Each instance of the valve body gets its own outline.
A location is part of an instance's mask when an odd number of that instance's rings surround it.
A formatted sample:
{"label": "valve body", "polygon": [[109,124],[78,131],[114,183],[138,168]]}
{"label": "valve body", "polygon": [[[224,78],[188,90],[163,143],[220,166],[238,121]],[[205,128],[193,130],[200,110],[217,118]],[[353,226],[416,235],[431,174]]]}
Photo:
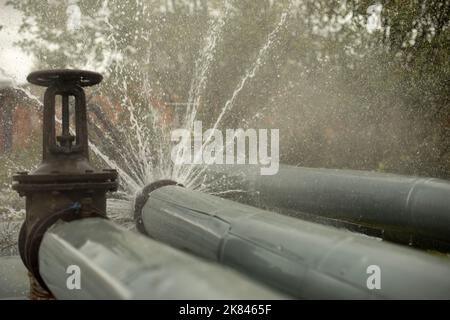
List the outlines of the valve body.
{"label": "valve body", "polygon": [[[106,192],[117,190],[117,172],[112,169],[96,170],[89,162],[86,104],[83,87],[98,84],[102,79],[101,75],[93,72],[77,70],[50,70],[33,72],[28,76],[27,80],[34,84],[47,87],[44,97],[43,136],[43,155],[41,164],[31,172],[20,172],[13,177],[13,189],[26,198],[26,217],[21,229],[19,237],[19,252],[25,265],[42,287],[46,288],[45,284],[39,274],[39,261],[38,257],[40,243],[44,234],[49,227],[59,219],[68,221],[88,217],[106,217]],[[57,127],[56,120],[57,96],[60,96],[61,118],[61,125]]]}

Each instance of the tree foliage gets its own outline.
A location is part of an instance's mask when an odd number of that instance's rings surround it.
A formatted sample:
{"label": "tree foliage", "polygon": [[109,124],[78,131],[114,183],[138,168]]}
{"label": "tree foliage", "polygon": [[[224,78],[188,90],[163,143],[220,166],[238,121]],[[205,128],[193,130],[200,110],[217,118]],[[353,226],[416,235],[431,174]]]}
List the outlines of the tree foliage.
{"label": "tree foliage", "polygon": [[[392,171],[402,173],[450,177],[450,106],[449,102],[450,58],[450,0],[400,0],[382,1],[360,0],[225,1],[171,0],[112,0],[48,1],[16,0],[9,4],[24,13],[21,29],[25,37],[18,44],[38,58],[39,68],[74,67],[89,68],[103,72],[108,78],[101,94],[123,103],[123,94],[142,110],[149,104],[169,109],[172,104],[198,103],[198,118],[213,125],[248,71],[250,75],[220,124],[227,127],[275,127],[281,129],[282,162],[304,165]],[[283,14],[287,14],[286,22],[276,29]],[[251,72],[257,62],[255,75]],[[269,40],[268,50],[263,50]],[[275,30],[274,38],[268,37]]]}

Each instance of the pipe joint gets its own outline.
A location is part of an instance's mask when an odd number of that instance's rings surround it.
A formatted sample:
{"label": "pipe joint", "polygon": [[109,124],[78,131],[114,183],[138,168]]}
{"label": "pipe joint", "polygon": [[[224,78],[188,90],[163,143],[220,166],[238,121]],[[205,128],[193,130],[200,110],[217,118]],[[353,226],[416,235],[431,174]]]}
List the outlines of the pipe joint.
{"label": "pipe joint", "polygon": [[163,180],[158,180],[145,186],[137,195],[135,198],[134,209],[134,218],[136,223],[136,227],[139,232],[143,234],[147,234],[147,233],[143,224],[142,214],[142,210],[149,197],[150,193],[162,187],[169,186],[177,186],[184,187],[183,185],[172,180],[168,179],[161,179]]}
{"label": "pipe joint", "polygon": [[75,202],[65,209],[59,210],[46,215],[44,219],[39,220],[34,223],[24,222],[20,230],[19,237],[19,250],[21,258],[27,268],[39,283],[41,287],[47,290],[48,289],[39,272],[39,250],[43,237],[47,230],[59,220],[67,222],[73,221],[78,219],[95,217],[98,218],[107,218],[104,214],[95,210],[88,206],[83,206],[80,202]]}

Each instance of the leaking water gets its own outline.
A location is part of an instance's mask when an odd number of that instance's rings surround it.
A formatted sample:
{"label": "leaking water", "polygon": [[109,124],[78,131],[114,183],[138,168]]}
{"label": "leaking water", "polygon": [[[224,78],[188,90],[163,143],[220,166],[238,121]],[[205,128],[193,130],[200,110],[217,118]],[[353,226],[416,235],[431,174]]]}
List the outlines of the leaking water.
{"label": "leaking water", "polygon": [[[89,69],[102,73],[106,79],[101,85],[87,90],[91,157],[97,167],[109,166],[116,169],[121,177],[119,191],[109,196],[108,209],[112,218],[130,226],[134,197],[146,185],[159,179],[173,179],[189,188],[221,196],[246,195],[237,182],[220,174],[210,177],[206,165],[173,165],[171,131],[180,128],[192,131],[195,121],[207,122],[211,129],[246,127],[282,129],[281,162],[303,166],[343,168],[424,175],[445,178],[449,176],[448,112],[444,111],[448,96],[447,65],[438,61],[446,60],[448,49],[436,35],[446,35],[448,26],[439,31],[434,20],[434,2],[418,5],[407,13],[395,4],[360,4],[355,8],[348,2],[336,3],[324,0],[289,0],[252,2],[230,0],[214,2],[202,1],[144,1],[113,0],[96,2],[78,1],[42,1],[37,6],[28,1],[14,1],[9,5],[23,14],[26,32],[17,34],[17,39],[28,39],[16,47],[34,54],[37,62],[34,68],[70,68]],[[16,156],[0,155],[3,167],[0,203],[0,219],[19,220],[23,217],[23,202],[11,188],[10,178],[15,171],[31,171],[39,162],[40,152],[31,150],[41,143],[36,140],[18,149]],[[14,84],[14,88],[26,108],[32,108],[41,119],[42,105],[38,88]],[[9,62],[0,66],[0,74],[7,74],[20,66],[8,66]],[[214,130],[200,143],[203,149],[209,146]],[[7,227],[3,233],[8,240],[12,230]],[[49,17],[48,12],[55,12],[55,17]],[[194,155],[197,161],[201,152]]]}
{"label": "leaking water", "polygon": [[[91,128],[90,132],[101,133],[101,141],[90,139],[89,146],[91,151],[97,158],[118,171],[120,178],[119,190],[108,201],[108,211],[113,219],[117,220],[123,224],[131,225],[131,213],[135,196],[144,186],[159,179],[172,179],[190,188],[209,192],[216,195],[247,192],[221,185],[222,178],[210,184],[206,184],[205,165],[174,165],[170,158],[171,149],[170,132],[174,128],[172,124],[165,121],[160,113],[148,97],[150,88],[145,76],[142,85],[142,92],[139,96],[140,100],[146,101],[146,105],[138,104],[128,94],[128,85],[125,79],[112,79],[116,84],[116,88],[121,94],[120,108],[127,116],[127,123],[108,126],[109,121],[99,121],[103,115],[90,108],[89,100],[95,96],[95,91],[90,98],[88,92],[88,111],[91,117],[89,124]],[[230,15],[230,6],[227,1],[224,6],[224,14],[219,15],[218,19],[212,20],[210,24],[196,61],[183,119],[179,127],[192,130],[198,115],[198,108],[208,80],[211,67],[215,62],[217,45],[221,40],[224,27]],[[276,37],[286,22],[289,9],[286,9],[280,16],[254,60],[243,74],[229,98],[216,117],[214,124],[214,129],[218,128],[227,113],[231,111],[239,94],[245,89],[246,83],[256,76],[259,68],[263,64],[269,53],[276,43]],[[20,85],[13,88],[23,93],[33,102],[33,107],[40,113],[42,109],[41,99]],[[11,163],[11,167],[16,171],[28,171],[33,168],[22,167],[16,163]],[[203,148],[207,145],[211,138],[209,135],[203,143]],[[107,101],[110,105],[115,104],[106,97]],[[70,28],[77,26],[71,21]]]}

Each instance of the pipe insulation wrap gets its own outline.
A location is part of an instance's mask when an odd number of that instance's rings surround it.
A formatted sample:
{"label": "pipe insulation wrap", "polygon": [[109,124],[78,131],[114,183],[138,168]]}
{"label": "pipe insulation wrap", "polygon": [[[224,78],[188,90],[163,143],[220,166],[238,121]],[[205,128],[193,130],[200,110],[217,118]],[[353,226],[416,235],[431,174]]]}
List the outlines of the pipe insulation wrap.
{"label": "pipe insulation wrap", "polygon": [[232,199],[275,210],[285,214],[306,218],[310,215],[348,222],[381,230],[378,234],[389,240],[420,245],[422,241],[425,246],[450,251],[450,182],[441,179],[413,177],[382,173],[348,170],[306,168],[281,165],[277,174],[270,176],[260,175],[258,166],[211,166],[207,168],[211,178],[225,176],[235,184],[234,189],[243,189],[253,196],[253,200],[243,194]]}
{"label": "pipe insulation wrap", "polygon": [[[319,299],[369,299],[373,298],[450,299],[450,259],[388,243],[361,235],[269,212],[210,195],[173,186],[166,186],[151,192],[149,197],[142,210],[143,223],[149,236],[181,249],[185,249],[202,257],[214,260],[233,267],[271,286],[298,298]],[[381,290],[370,290],[367,285],[369,275],[368,268],[373,265],[378,266],[381,272]]]}
{"label": "pipe insulation wrap", "polygon": [[[59,222],[50,228],[44,236],[39,252],[39,260],[40,274],[51,291],[57,299],[276,299],[284,297],[261,285],[257,284],[234,271],[187,254],[133,232],[124,229],[107,220],[96,218],[88,218],[69,222]],[[67,271],[70,265],[78,266],[80,271],[81,289],[69,289],[67,285],[69,275]]]}

